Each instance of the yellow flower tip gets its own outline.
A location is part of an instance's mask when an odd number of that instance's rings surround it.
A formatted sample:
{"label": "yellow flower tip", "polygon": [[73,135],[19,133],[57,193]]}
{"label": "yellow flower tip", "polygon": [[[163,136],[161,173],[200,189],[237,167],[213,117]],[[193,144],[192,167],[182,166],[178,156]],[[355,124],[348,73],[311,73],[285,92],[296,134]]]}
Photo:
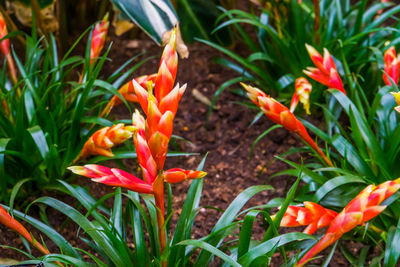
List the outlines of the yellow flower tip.
{"label": "yellow flower tip", "polygon": [[306,50],[308,51],[309,55],[312,55],[319,54],[316,49],[312,46],[308,44],[305,44]]}
{"label": "yellow flower tip", "polygon": [[304,105],[304,109],[305,109],[307,115],[311,115],[310,109],[309,105]]}
{"label": "yellow flower tip", "polygon": [[202,178],[206,176],[207,174],[207,172],[205,172],[201,171],[199,174],[198,178]]}
{"label": "yellow flower tip", "polygon": [[82,166],[71,166],[66,168],[76,174],[80,175],[85,172],[85,168]]}
{"label": "yellow flower tip", "polygon": [[171,33],[171,35],[169,41],[169,45],[171,45],[175,51],[177,39],[176,36],[177,32],[177,28],[175,27],[174,27]]}
{"label": "yellow flower tip", "polygon": [[400,92],[391,92],[391,93],[394,97],[397,104],[400,105]]}
{"label": "yellow flower tip", "polygon": [[148,81],[146,85],[147,85],[147,88],[149,95],[152,95],[153,89],[153,85],[152,81]]}
{"label": "yellow flower tip", "polygon": [[136,130],[137,132],[137,127],[129,125],[130,126],[125,126],[124,128],[127,132],[134,133]]}
{"label": "yellow flower tip", "polygon": [[255,87],[242,83],[241,84],[248,93],[256,97],[261,95],[263,96],[266,94],[263,92],[259,89]]}
{"label": "yellow flower tip", "polygon": [[104,16],[102,21],[104,22],[108,22],[109,16],[109,12],[107,12]]}

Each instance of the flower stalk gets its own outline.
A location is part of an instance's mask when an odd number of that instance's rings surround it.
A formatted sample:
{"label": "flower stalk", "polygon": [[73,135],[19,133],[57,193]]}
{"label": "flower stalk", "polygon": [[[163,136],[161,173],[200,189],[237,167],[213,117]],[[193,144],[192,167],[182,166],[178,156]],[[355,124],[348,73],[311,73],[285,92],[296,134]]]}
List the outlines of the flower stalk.
{"label": "flower stalk", "polygon": [[[167,240],[165,227],[164,182],[174,183],[190,179],[196,179],[204,177],[207,173],[200,171],[193,171],[176,168],[164,171],[164,165],[167,154],[168,145],[173,129],[173,120],[177,111],[179,102],[187,86],[174,86],[177,68],[176,35],[174,31],[162,55],[158,73],[154,75],[144,76],[133,80],[127,84],[125,88],[120,88],[122,95],[138,102],[147,118],[143,117],[137,109],[132,116],[132,126],[117,126],[118,134],[110,134],[113,127],[100,129],[87,142],[82,152],[83,156],[97,153],[112,154],[111,147],[124,141],[132,134],[138,161],[142,171],[142,179],[121,170],[97,165],[73,166],[68,168],[75,173],[90,178],[95,182],[126,188],[132,191],[153,195],[156,207],[160,249],[162,254],[167,244]],[[121,99],[113,98],[111,107]],[[163,258],[160,264],[166,267],[167,263]],[[116,141],[111,138],[116,137]]]}
{"label": "flower stalk", "polygon": [[35,247],[42,253],[46,255],[50,254],[49,250],[46,248],[35,239],[32,234],[28,232],[26,228],[20,223],[16,220],[0,205],[0,223],[19,234]]}
{"label": "flower stalk", "polygon": [[247,92],[248,97],[260,108],[269,119],[275,123],[283,126],[289,131],[294,133],[298,136],[316,152],[320,155],[324,162],[329,166],[333,167],[333,165],[329,158],[328,158],[316,144],[310,136],[304,126],[287,107],[277,101],[259,89],[242,83],[241,84]]}

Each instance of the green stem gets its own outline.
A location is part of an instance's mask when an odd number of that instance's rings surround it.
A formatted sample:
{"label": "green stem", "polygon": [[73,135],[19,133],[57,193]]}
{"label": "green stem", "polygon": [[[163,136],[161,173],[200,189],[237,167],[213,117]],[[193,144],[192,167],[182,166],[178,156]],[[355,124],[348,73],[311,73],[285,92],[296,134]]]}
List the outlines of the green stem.
{"label": "green stem", "polygon": [[319,32],[320,24],[320,11],[319,0],[313,0],[314,7],[315,13],[314,27],[315,35],[315,40],[316,44],[319,44],[320,38]]}

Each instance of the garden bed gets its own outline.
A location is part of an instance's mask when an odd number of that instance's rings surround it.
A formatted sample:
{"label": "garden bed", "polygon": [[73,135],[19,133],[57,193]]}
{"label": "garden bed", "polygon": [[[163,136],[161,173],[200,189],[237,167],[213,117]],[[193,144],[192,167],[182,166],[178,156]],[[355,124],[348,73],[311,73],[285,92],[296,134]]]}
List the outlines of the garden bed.
{"label": "garden bed", "polygon": [[[195,43],[189,47],[191,57],[179,61],[177,82],[188,84],[187,90],[182,98],[174,125],[174,134],[182,137],[187,141],[178,141],[177,149],[183,152],[199,154],[194,156],[168,158],[166,163],[167,167],[184,167],[188,169],[195,169],[203,156],[208,153],[204,170],[208,173],[206,177],[201,202],[202,207],[196,220],[193,237],[198,238],[208,233],[216,223],[221,213],[238,194],[249,186],[263,184],[268,180],[270,175],[284,168],[285,164],[273,157],[282,153],[292,146],[301,145],[297,138],[293,136],[284,129],[277,129],[262,139],[254,149],[253,158],[250,158],[250,149],[255,139],[267,129],[273,125],[268,119],[263,117],[254,125],[249,127],[256,113],[243,106],[239,105],[234,101],[244,101],[243,97],[236,96],[227,90],[218,98],[216,109],[212,112],[208,124],[206,119],[209,107],[192,96],[194,88],[210,100],[219,86],[229,78],[233,78],[234,74],[212,61],[214,57],[222,55],[215,50],[202,44]],[[122,63],[122,59],[126,59],[145,51],[145,56],[161,54],[162,49],[144,36],[142,40],[133,41],[112,37],[113,47],[112,60],[109,64],[110,72]],[[287,181],[288,177],[279,177],[267,181],[276,189],[276,191],[265,191],[255,196],[247,206],[264,204],[274,197],[283,197]],[[190,181],[173,185],[175,215],[172,220],[174,222],[178,218]],[[87,186],[96,197],[101,197],[111,189],[101,184],[90,182],[82,177],[77,177],[76,184]],[[4,226],[0,225],[0,242],[23,249],[21,241],[15,233],[8,232]],[[156,72],[159,61],[158,56],[148,62],[133,74],[137,76]],[[125,106],[121,105],[114,109],[110,115],[118,119],[129,119],[131,115]],[[61,232],[67,234],[66,238],[73,241],[76,237],[76,227],[70,222]],[[56,228],[63,225],[64,216],[54,215],[50,210],[49,218],[55,217],[52,225]],[[1,254],[4,257],[23,259],[20,254],[11,250],[3,250]],[[126,160],[133,171],[137,169],[137,163],[133,160]],[[262,235],[262,230],[259,226],[255,231]]]}

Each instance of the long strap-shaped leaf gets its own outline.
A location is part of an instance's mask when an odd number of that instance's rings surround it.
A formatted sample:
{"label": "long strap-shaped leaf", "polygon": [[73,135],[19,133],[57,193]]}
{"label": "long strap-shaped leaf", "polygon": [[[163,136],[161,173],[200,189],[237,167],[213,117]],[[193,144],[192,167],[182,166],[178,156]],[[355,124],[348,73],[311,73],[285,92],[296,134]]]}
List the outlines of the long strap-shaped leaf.
{"label": "long strap-shaped leaf", "polygon": [[[211,232],[210,236],[213,236],[207,242],[212,245],[217,247],[222,242],[225,237],[225,231],[219,231],[220,229],[225,228],[232,223],[232,222],[236,217],[238,213],[247,202],[256,194],[266,190],[272,190],[273,187],[266,185],[261,185],[257,186],[253,186],[248,188],[239,194],[225,211],[220,218]],[[211,253],[203,250],[200,253],[194,266],[206,266],[211,258]]]}
{"label": "long strap-shaped leaf", "polygon": [[237,260],[243,267],[250,266],[253,261],[271,251],[276,248],[291,242],[300,240],[311,239],[317,239],[314,236],[302,233],[287,233],[289,234],[284,234],[268,240],[253,248],[248,252]]}
{"label": "long strap-shaped leaf", "polygon": [[120,11],[122,16],[130,19],[149,35],[156,43],[161,44],[162,40],[161,38],[163,34],[171,29],[178,22],[177,16],[173,7],[169,0],[134,0],[136,1],[128,0],[112,0],[115,7]]}
{"label": "long strap-shaped leaf", "polygon": [[61,212],[67,216],[80,226],[93,240],[98,246],[102,248],[107,255],[116,266],[126,267],[131,266],[129,261],[124,261],[124,257],[120,253],[123,251],[118,251],[111,242],[102,231],[104,231],[104,229],[98,227],[86,218],[86,217],[70,206],[56,199],[49,197],[41,197],[33,202],[32,204],[37,203],[42,203],[50,206]]}
{"label": "long strap-shaped leaf", "polygon": [[[169,266],[174,266],[179,260],[184,259],[185,255],[185,248],[182,246],[172,246],[186,239],[188,232],[190,235],[192,229],[191,218],[193,210],[197,209],[199,204],[203,186],[203,179],[197,179],[192,181],[191,185],[187,194],[187,197],[184,204],[176,226],[174,235],[172,239],[171,244],[170,252],[168,260]],[[197,170],[202,170],[205,163],[206,155],[199,165]],[[184,262],[180,264],[183,266]]]}

